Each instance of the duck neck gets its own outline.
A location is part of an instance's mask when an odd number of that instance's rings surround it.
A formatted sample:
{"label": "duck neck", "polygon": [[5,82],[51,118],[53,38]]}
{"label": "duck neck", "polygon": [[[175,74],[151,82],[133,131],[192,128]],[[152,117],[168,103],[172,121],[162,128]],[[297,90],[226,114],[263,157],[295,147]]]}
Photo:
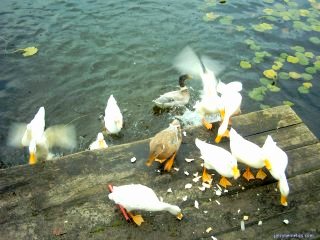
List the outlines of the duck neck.
{"label": "duck neck", "polygon": [[169,204],[164,202],[162,202],[162,204],[163,210],[164,210],[172,214],[172,215],[176,215],[180,212],[180,208],[174,205]]}

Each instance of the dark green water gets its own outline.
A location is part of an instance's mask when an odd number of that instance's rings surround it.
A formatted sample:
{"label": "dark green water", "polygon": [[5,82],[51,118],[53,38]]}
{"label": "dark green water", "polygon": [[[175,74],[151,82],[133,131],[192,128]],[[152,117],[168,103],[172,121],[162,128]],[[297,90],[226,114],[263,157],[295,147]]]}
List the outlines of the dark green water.
{"label": "dark green water", "polygon": [[[172,1],[76,0],[17,1],[1,0],[0,5],[0,67],[0,96],[1,100],[0,131],[1,148],[0,159],[2,167],[27,163],[27,152],[21,149],[10,148],[5,145],[9,127],[14,122],[29,122],[41,105],[46,108],[46,126],[71,122],[76,126],[79,144],[75,151],[85,150],[101,129],[99,117],[104,111],[108,97],[113,93],[124,115],[125,125],[119,136],[106,138],[109,145],[119,144],[149,137],[167,126],[173,114],[169,112],[154,116],[152,100],[161,94],[176,88],[179,74],[172,66],[173,58],[187,45],[191,46],[197,53],[206,55],[220,62],[225,68],[220,77],[223,82],[241,81],[244,87],[242,109],[243,113],[258,110],[262,107],[281,105],[285,100],[294,103],[293,107],[317,136],[320,137],[319,116],[319,68],[312,76],[312,86],[307,94],[300,93],[297,88],[306,81],[302,79],[277,80],[277,85],[281,90],[277,92],[266,91],[262,101],[253,100],[248,94],[255,88],[262,86],[260,79],[264,70],[270,69],[275,59],[282,53],[294,54],[292,46],[303,46],[305,50],[314,54],[307,65],[285,63],[281,71],[288,72],[293,71],[301,73],[319,59],[319,43],[310,42],[309,37],[319,37],[319,2],[311,3],[307,1],[277,1],[279,5],[262,1],[228,1],[224,4],[214,1]],[[266,7],[281,12],[292,10],[305,9],[309,11],[308,17],[304,12],[297,16],[293,14],[289,19],[276,17],[272,21],[263,11]],[[258,51],[267,51],[270,55],[259,63],[251,62],[256,53],[244,42],[249,38],[262,48]],[[14,49],[36,46],[40,51],[35,55],[26,58],[19,54],[10,54]],[[190,106],[200,97],[201,81],[191,81],[192,95]],[[263,32],[255,31],[253,26],[262,23],[273,23],[272,30]],[[314,28],[305,30],[293,27],[294,21],[302,22]],[[239,66],[240,60],[248,60],[253,64],[251,69],[243,69]],[[205,21],[203,17],[212,12],[220,17],[211,21]]]}

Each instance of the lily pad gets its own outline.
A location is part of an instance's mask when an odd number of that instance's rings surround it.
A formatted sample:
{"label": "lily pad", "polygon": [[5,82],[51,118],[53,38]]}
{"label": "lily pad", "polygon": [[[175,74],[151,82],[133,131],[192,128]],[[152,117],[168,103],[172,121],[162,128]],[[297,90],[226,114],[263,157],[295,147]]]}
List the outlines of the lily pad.
{"label": "lily pad", "polygon": [[301,9],[299,10],[300,16],[301,16],[305,17],[309,15],[311,13],[307,10],[305,9]]}
{"label": "lily pad", "polygon": [[260,104],[260,109],[262,109],[262,110],[270,108],[270,105],[262,104]]}
{"label": "lily pad", "polygon": [[315,55],[311,52],[305,52],[304,55],[309,58],[313,58],[314,56]]}
{"label": "lily pad", "polygon": [[263,10],[264,13],[268,15],[272,15],[274,12],[274,10],[270,8],[267,8]]}
{"label": "lily pad", "polygon": [[282,102],[285,106],[286,105],[290,106],[290,107],[294,105],[294,103],[290,101],[286,100]]}
{"label": "lily pad", "polygon": [[243,26],[238,25],[237,27],[236,25],[236,30],[240,32],[244,31],[247,29]]}
{"label": "lily pad", "polygon": [[274,0],[263,0],[263,2],[268,3],[274,3]]}
{"label": "lily pad", "polygon": [[302,73],[301,76],[304,80],[309,81],[313,79],[313,76],[310,74],[306,73]]}
{"label": "lily pad", "polygon": [[241,62],[240,60],[240,67],[244,69],[248,69],[252,67],[252,64],[251,66],[250,62],[242,60]]}
{"label": "lily pad", "polygon": [[278,71],[276,70],[280,70],[281,69],[283,65],[282,62],[278,61],[276,61],[275,61],[273,66],[272,64],[272,69]]}
{"label": "lily pad", "polygon": [[299,60],[299,64],[304,65],[304,66],[309,65],[309,59],[303,54],[305,53],[297,52],[295,54],[296,56]]}
{"label": "lily pad", "polygon": [[298,91],[303,94],[305,94],[309,93],[309,88],[306,88],[306,87],[302,85],[298,87]]}
{"label": "lily pad", "polygon": [[281,58],[286,59],[288,58],[286,57],[290,56],[286,53],[281,53],[280,56]]}
{"label": "lily pad", "polygon": [[311,88],[312,87],[312,83],[310,82],[304,82],[303,85],[305,88]]}
{"label": "lily pad", "polygon": [[278,74],[280,79],[282,79],[286,80],[290,78],[289,74],[285,72],[281,72]]}
{"label": "lily pad", "polygon": [[272,84],[273,82],[273,81],[267,78],[260,78],[259,80],[263,85],[267,86]]}
{"label": "lily pad", "polygon": [[296,72],[289,72],[289,74],[290,78],[294,79],[298,79],[301,78],[301,74],[300,74]]}
{"label": "lily pad", "polygon": [[304,70],[308,73],[311,74],[315,74],[317,71],[318,70],[314,67],[308,67]]}
{"label": "lily pad", "polygon": [[314,62],[314,66],[318,71],[320,68],[320,60]]}
{"label": "lily pad", "polygon": [[226,17],[223,17],[218,21],[222,24],[227,25],[231,25],[233,20],[233,17],[231,16],[224,16]]}
{"label": "lily pad", "polygon": [[291,49],[296,51],[297,52],[305,52],[305,48],[301,46],[293,46],[295,47],[291,47]]}
{"label": "lily pad", "polygon": [[281,89],[278,87],[274,85],[269,85],[267,86],[270,91],[273,92],[279,92]]}
{"label": "lily pad", "polygon": [[298,63],[299,62],[299,58],[297,57],[292,56],[288,56],[287,58],[287,62],[294,63]]}
{"label": "lily pad", "polygon": [[262,24],[253,25],[254,30],[261,32],[263,32],[268,31],[273,29],[273,24],[264,23],[260,23]]}
{"label": "lily pad", "polygon": [[220,16],[212,12],[209,12],[205,14],[203,18],[204,21],[213,21]]}
{"label": "lily pad", "polygon": [[320,38],[316,37],[310,37],[309,40],[311,42],[318,45],[320,44]]}
{"label": "lily pad", "polygon": [[276,73],[273,69],[270,69],[266,70],[263,72],[264,76],[270,79],[276,79],[277,77],[277,71]]}
{"label": "lily pad", "polygon": [[249,97],[257,101],[263,101],[265,94],[267,90],[267,88],[265,86],[261,86],[253,89],[249,92]]}
{"label": "lily pad", "polygon": [[293,28],[297,29],[295,30],[311,31],[311,27],[308,25],[300,21],[294,21],[293,24]]}
{"label": "lily pad", "polygon": [[21,51],[23,56],[26,57],[32,56],[36,54],[38,51],[39,50],[35,47],[29,47],[22,49],[18,49],[15,51],[13,52],[16,52]]}

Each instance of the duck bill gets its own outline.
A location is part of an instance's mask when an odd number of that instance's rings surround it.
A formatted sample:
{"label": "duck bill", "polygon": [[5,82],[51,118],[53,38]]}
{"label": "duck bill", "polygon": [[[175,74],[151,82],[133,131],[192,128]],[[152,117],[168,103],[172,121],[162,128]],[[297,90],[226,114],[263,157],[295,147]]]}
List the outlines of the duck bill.
{"label": "duck bill", "polygon": [[281,205],[286,206],[288,206],[287,199],[285,196],[281,195]]}
{"label": "duck bill", "polygon": [[217,143],[220,143],[222,137],[223,136],[219,135],[215,138],[215,142]]}
{"label": "duck bill", "polygon": [[178,220],[182,220],[183,216],[183,214],[182,213],[178,213],[176,216],[176,217]]}
{"label": "duck bill", "polygon": [[270,161],[267,159],[263,161],[265,162],[264,163],[267,169],[270,171],[272,168]]}
{"label": "duck bill", "polygon": [[232,169],[233,174],[234,178],[235,179],[236,179],[240,176],[240,172],[238,168],[236,167],[238,166],[234,166]]}
{"label": "duck bill", "polygon": [[29,158],[29,165],[33,165],[37,163],[37,159],[35,153],[33,152],[31,152]]}

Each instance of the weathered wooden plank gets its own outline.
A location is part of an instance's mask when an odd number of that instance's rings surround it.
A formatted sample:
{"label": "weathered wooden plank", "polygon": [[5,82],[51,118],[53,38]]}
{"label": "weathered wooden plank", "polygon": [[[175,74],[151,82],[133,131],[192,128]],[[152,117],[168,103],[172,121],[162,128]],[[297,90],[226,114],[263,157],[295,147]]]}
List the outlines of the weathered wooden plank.
{"label": "weathered wooden plank", "polygon": [[[209,237],[210,234],[203,233],[206,227],[203,223],[213,223],[214,234],[223,235],[239,230],[239,217],[238,210],[254,212],[256,217],[263,217],[271,230],[282,212],[290,212],[300,197],[298,193],[306,191],[299,182],[298,187],[290,195],[288,208],[284,208],[279,205],[279,193],[274,193],[275,182],[270,176],[264,181],[253,181],[248,183],[242,179],[233,182],[234,186],[220,198],[222,206],[217,205],[213,189],[202,192],[197,188],[202,184],[192,182],[192,173],[201,173],[202,169],[200,165],[199,153],[194,144],[195,137],[213,142],[214,133],[206,131],[202,128],[186,129],[187,135],[184,139],[175,164],[181,171],[164,174],[156,173],[156,164],[149,169],[144,165],[149,149],[149,139],[124,145],[111,147],[104,151],[84,152],[64,157],[56,161],[48,162],[34,166],[20,166],[0,171],[0,231],[4,233],[4,239],[29,239],[37,237],[41,239],[49,239],[54,237],[54,233],[62,232],[67,239],[104,239],[112,233],[116,238],[159,237],[167,239],[196,238]],[[283,110],[279,111],[275,118],[267,114],[265,118],[268,124],[261,122],[258,128],[262,133],[254,132],[251,128],[256,122],[248,120],[252,125],[247,125],[248,129],[239,127],[244,135],[261,146],[267,134],[271,134],[281,147],[288,151],[289,159],[288,176],[297,179],[302,173],[315,181],[319,181],[317,157],[320,153],[320,145],[314,136],[303,123],[299,122],[297,117],[292,116],[290,121],[281,121],[289,115]],[[120,185],[134,182],[145,184],[151,187],[168,202],[178,204],[183,210],[185,217],[180,223],[167,213],[144,213],[146,223],[140,228],[126,223],[114,206],[107,198],[106,183]],[[183,188],[186,183],[193,183],[194,187],[188,191]],[[195,209],[192,204],[197,199],[200,203],[200,210]],[[189,163],[184,162],[184,157],[195,158],[195,162]],[[260,112],[255,116],[252,112],[248,119],[260,117],[264,113]],[[312,201],[305,207],[312,209],[314,202],[319,200],[310,198]],[[129,159],[134,156],[138,159],[133,165]],[[220,144],[228,149],[228,142],[226,141]],[[182,199],[186,194],[189,198],[185,203]],[[166,192],[169,187],[173,188],[173,193]],[[275,128],[271,128],[270,122],[274,122]],[[187,177],[183,171],[187,171],[191,174]],[[218,176],[214,175],[214,180],[218,181]],[[245,114],[241,116],[245,122]],[[254,209],[260,208],[259,213]],[[293,185],[290,178],[289,185]],[[262,216],[260,209],[264,209]],[[277,130],[280,121],[281,127]],[[202,212],[206,209],[208,214]]]}

